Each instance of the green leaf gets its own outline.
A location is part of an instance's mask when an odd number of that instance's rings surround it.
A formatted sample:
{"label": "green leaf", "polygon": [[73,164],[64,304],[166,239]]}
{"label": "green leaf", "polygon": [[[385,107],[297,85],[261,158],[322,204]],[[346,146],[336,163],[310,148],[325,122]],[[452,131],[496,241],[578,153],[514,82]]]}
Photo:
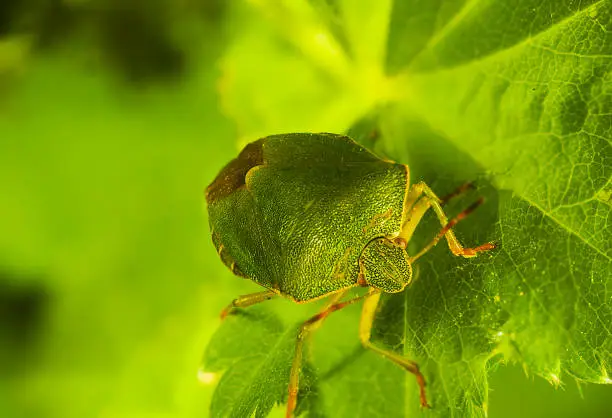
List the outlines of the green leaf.
{"label": "green leaf", "polygon": [[[298,326],[285,326],[274,313],[255,307],[247,311],[239,311],[226,319],[207,347],[203,368],[208,373],[224,371],[212,401],[210,414],[214,417],[243,417],[247,416],[266,417],[276,403],[286,402],[290,368],[293,360]],[[300,406],[311,403],[316,400],[313,388],[312,368],[305,361],[302,372],[303,376],[300,381],[301,393]],[[309,405],[310,410],[316,407]]]}
{"label": "green leaf", "polygon": [[[257,416],[266,416],[275,403],[285,399],[286,385],[292,354],[292,347],[295,341],[295,333],[285,330],[282,324],[274,315],[261,314],[253,309],[242,315],[230,315],[218,333],[214,336],[207,349],[205,368],[207,372],[221,371],[229,368],[220,381],[211,406],[212,416],[229,417],[251,416],[253,411],[257,411]],[[264,391],[258,389],[265,386]]]}
{"label": "green leaf", "polygon": [[436,68],[412,75],[410,89],[415,101],[407,105],[458,148],[472,157],[490,177],[497,189],[512,191],[500,193],[498,222],[495,234],[503,245],[493,267],[488,268],[499,281],[498,293],[492,295],[509,315],[507,322],[497,331],[502,338],[495,350],[506,357],[517,358],[529,370],[558,384],[564,374],[586,382],[609,383],[608,368],[611,362],[612,340],[609,333],[612,314],[608,292],[612,251],[611,241],[610,206],[604,195],[610,186],[612,147],[610,141],[612,130],[612,47],[610,2],[600,2],[574,13],[535,36],[512,45],[500,45],[499,52],[449,68]]}
{"label": "green leaf", "polygon": [[467,0],[453,1],[436,0],[425,2],[419,0],[395,1],[392,21],[390,27],[388,62],[391,69],[410,65],[412,69],[430,69],[436,67],[453,67],[474,60],[480,59],[531,40],[548,30],[559,26],[564,19],[572,19],[576,13],[602,1],[592,0],[577,2],[570,0],[506,1],[500,2]]}
{"label": "green leaf", "polygon": [[[569,381],[609,384],[612,359],[612,309],[609,289],[612,266],[611,182],[612,166],[612,1],[426,1],[384,2],[380,8],[369,2],[297,2],[309,11],[303,27],[316,26],[330,36],[340,33],[338,71],[322,70],[337,88],[332,96],[314,98],[309,92],[326,90],[326,84],[292,85],[288,93],[274,80],[261,73],[245,90],[236,82],[224,92],[224,100],[239,97],[246,102],[262,94],[302,106],[301,97],[307,97],[308,109],[299,114],[283,106],[271,105],[264,117],[255,119],[249,107],[233,100],[232,115],[241,127],[248,120],[265,120],[241,133],[245,138],[281,130],[344,131],[353,126],[353,135],[367,139],[374,120],[380,135],[372,147],[408,165],[415,180],[424,179],[441,196],[466,181],[476,180],[479,188],[445,208],[454,215],[482,195],[488,202],[456,227],[459,238],[468,246],[496,240],[499,250],[472,260],[455,259],[442,244],[418,261],[418,279],[402,294],[385,296],[375,323],[372,341],[418,362],[426,378],[431,410],[420,410],[415,377],[360,347],[357,336],[358,310],[332,314],[313,339],[309,358],[317,375],[317,414],[328,416],[431,416],[485,416],[488,408],[488,376],[501,362],[512,361],[557,386]],[[300,68],[297,75],[321,71],[320,59],[307,54],[284,29],[271,38],[295,43],[285,55],[266,41],[261,60],[248,65],[275,65],[275,71]],[[441,228],[433,218],[424,220],[409,248],[414,253]],[[229,53],[225,62],[235,80],[249,79],[247,66]],[[260,22],[263,15],[275,22],[272,3],[262,2],[249,21]],[[356,29],[369,15],[378,16],[363,33],[375,33],[370,42]],[[239,46],[244,38],[259,39],[257,33],[248,31],[235,40]],[[275,385],[286,387],[286,375],[276,374]],[[252,388],[263,397],[267,387]],[[333,124],[328,118],[330,108],[335,109]],[[391,13],[386,20],[378,15],[383,10]],[[346,90],[360,82],[360,91]],[[295,32],[304,29],[296,18]],[[380,34],[389,34],[383,43]]]}

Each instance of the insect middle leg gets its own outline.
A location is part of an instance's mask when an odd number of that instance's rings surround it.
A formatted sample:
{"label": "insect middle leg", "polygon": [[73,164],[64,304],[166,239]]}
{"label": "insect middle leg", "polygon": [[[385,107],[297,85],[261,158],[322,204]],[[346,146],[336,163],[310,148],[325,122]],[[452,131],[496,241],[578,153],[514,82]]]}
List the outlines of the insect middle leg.
{"label": "insect middle leg", "polygon": [[343,302],[338,302],[349,290],[345,290],[334,295],[326,307],[320,312],[310,318],[302,324],[298,332],[295,353],[290,374],[290,378],[288,392],[288,397],[286,414],[286,418],[290,418],[297,404],[297,398],[299,386],[299,376],[303,351],[303,346],[305,341],[312,331],[316,330],[322,323],[325,318],[331,313],[353,304],[367,297],[369,294],[364,295],[349,299]]}
{"label": "insect middle leg", "polygon": [[222,310],[220,317],[223,320],[229,314],[237,308],[242,308],[250,306],[264,301],[269,300],[277,296],[276,293],[270,290],[264,291],[240,296],[232,301],[229,305]]}
{"label": "insect middle leg", "polygon": [[[491,244],[487,244],[472,248],[464,248],[456,237],[452,229],[453,224],[449,226],[449,221],[442,207],[443,202],[431,189],[428,185],[423,182],[419,182],[411,187],[406,197],[404,204],[405,210],[409,210],[409,213],[404,216],[404,221],[401,228],[401,232],[398,238],[404,239],[406,243],[409,242],[416,228],[427,211],[432,208],[444,228],[441,236],[445,237],[451,252],[456,256],[471,257],[475,256],[477,252],[488,250]],[[417,256],[412,258],[412,262],[422,255],[425,251],[421,251]],[[453,197],[458,193],[454,192],[448,197]],[[463,193],[463,186],[458,189]],[[432,246],[440,240],[436,239]],[[464,218],[466,213],[462,212]],[[480,201],[476,206],[483,202]]]}
{"label": "insect middle leg", "polygon": [[402,356],[392,351],[379,348],[370,341],[371,337],[371,331],[377,307],[380,300],[381,294],[380,290],[374,290],[367,294],[364,302],[359,329],[359,335],[361,342],[364,347],[373,351],[385,358],[393,362],[407,371],[415,375],[419,389],[420,403],[422,407],[429,408],[430,406],[427,401],[425,389],[426,384],[425,379],[420,371],[417,363]]}

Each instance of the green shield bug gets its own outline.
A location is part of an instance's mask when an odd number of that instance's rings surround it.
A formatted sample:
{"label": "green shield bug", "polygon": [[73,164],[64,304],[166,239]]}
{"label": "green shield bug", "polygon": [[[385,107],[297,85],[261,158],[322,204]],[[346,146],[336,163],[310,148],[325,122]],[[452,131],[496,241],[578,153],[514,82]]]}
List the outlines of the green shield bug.
{"label": "green shield bug", "polygon": [[[287,417],[292,415],[296,405],[303,343],[307,335],[331,313],[355,302],[364,301],[358,336],[365,348],[373,350],[416,376],[420,391],[420,402],[423,407],[428,407],[424,380],[417,363],[386,349],[380,348],[370,342],[371,329],[381,292],[394,293],[402,291],[412,280],[412,264],[444,237],[455,256],[471,257],[495,247],[490,242],[473,248],[463,248],[451,228],[480,204],[482,198],[450,221],[441,207],[445,200],[465,190],[465,186],[441,200],[423,181],[410,186],[408,166],[381,159],[346,136],[331,134],[292,133],[266,137],[247,145],[235,159],[225,166],[205,191],[212,239],[222,261],[234,274],[254,281],[268,290],[236,298],[222,313],[222,319],[235,308],[243,308],[280,295],[300,303],[330,296],[330,301],[321,312],[304,322],[297,336],[296,351],[290,374]],[[422,250],[409,256],[406,247],[422,217],[432,207],[442,227],[439,233]],[[364,295],[342,301],[348,290],[357,286],[368,287]]]}

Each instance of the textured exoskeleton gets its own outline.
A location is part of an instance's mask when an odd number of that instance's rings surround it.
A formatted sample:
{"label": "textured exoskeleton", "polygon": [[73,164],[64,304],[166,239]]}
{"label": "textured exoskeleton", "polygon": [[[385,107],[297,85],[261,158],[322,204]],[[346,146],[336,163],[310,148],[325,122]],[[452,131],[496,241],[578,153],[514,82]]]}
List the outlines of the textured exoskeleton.
{"label": "textured exoskeleton", "polygon": [[235,274],[248,278],[269,289],[298,301],[308,301],[357,284],[361,277],[369,285],[387,292],[400,292],[410,280],[411,271],[404,248],[405,242],[392,241],[400,235],[409,183],[408,166],[381,159],[345,136],[329,134],[287,134],[266,137],[246,146],[237,158],[227,165],[208,188],[206,197],[213,240],[223,261]]}
{"label": "textured exoskeleton", "polygon": [[[402,291],[412,279],[412,264],[444,237],[452,254],[469,258],[495,247],[490,243],[472,248],[463,248],[451,228],[480,204],[480,200],[449,221],[441,206],[445,199],[440,199],[423,181],[410,186],[408,166],[381,159],[344,135],[296,133],[270,136],[247,145],[238,157],[225,166],[207,189],[206,196],[213,241],[221,258],[234,274],[253,280],[268,290],[236,298],[222,313],[222,318],[237,308],[246,307],[280,295],[301,303],[333,294],[326,308],[303,323],[297,335],[296,350],[290,374],[287,417],[291,416],[296,407],[302,350],[305,339],[332,312],[359,301],[364,301],[359,331],[359,336],[364,347],[376,352],[415,375],[419,386],[421,406],[428,407],[425,391],[425,378],[416,363],[392,351],[378,347],[370,342],[371,329],[381,292],[393,293]],[[406,246],[423,216],[431,207],[434,211],[443,229],[425,247],[411,257],[407,252]],[[342,301],[347,289],[356,286],[370,287],[366,294]],[[467,189],[465,184],[446,198],[454,197]]]}

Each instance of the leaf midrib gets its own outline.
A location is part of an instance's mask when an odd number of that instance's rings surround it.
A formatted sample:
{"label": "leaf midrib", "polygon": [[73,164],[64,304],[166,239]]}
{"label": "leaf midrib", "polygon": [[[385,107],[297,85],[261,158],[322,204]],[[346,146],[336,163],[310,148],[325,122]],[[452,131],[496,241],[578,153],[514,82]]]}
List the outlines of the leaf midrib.
{"label": "leaf midrib", "polygon": [[519,193],[515,190],[513,190],[517,196],[518,196],[527,203],[540,211],[544,215],[550,219],[566,231],[577,238],[607,260],[612,262],[612,257],[609,256],[593,244],[583,237],[576,231],[570,227],[566,225],[554,216],[551,212],[546,210],[537,203],[522,194]]}
{"label": "leaf midrib", "polygon": [[[410,69],[422,56],[431,51],[433,47],[444,38],[437,35],[431,38],[437,41],[428,43],[401,73],[408,74],[412,74],[429,75],[437,72],[454,71],[486,61],[495,59],[506,54],[511,55],[516,50],[526,46],[533,46],[534,41],[544,37],[563,26],[572,20],[590,12],[609,0],[600,0],[556,22],[549,27],[533,35],[527,36],[518,42],[478,58],[463,62],[455,66],[448,66],[441,68],[433,68],[429,71],[412,73]],[[460,23],[453,18],[453,19],[439,31],[447,34],[452,29],[449,25],[452,21],[452,27]],[[457,15],[464,14],[463,11],[467,5],[459,11]],[[591,58],[596,58],[596,56],[588,56]],[[472,4],[470,9],[476,6]],[[475,3],[477,1],[468,3],[468,4]]]}
{"label": "leaf midrib", "polygon": [[[264,356],[256,356],[258,357],[262,357],[263,359],[258,365],[252,374],[248,385],[243,385],[238,395],[238,399],[244,399],[244,393],[251,390],[250,389],[253,383],[257,378],[261,372],[264,367],[267,366],[276,355],[275,355],[287,336],[294,331],[294,327],[290,326],[285,329],[285,330],[276,341],[272,349],[267,352]],[[232,408],[231,411],[232,413],[236,412],[236,408]]]}

